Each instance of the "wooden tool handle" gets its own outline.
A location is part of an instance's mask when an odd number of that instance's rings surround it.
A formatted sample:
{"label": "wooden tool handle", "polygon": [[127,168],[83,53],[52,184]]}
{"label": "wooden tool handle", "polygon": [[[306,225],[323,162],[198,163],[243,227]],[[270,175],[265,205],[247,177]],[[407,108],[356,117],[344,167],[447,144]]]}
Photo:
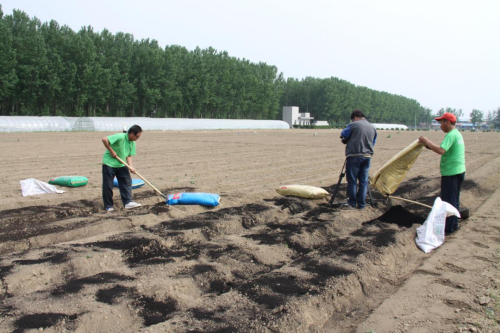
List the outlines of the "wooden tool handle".
{"label": "wooden tool handle", "polygon": [[[147,180],[136,171],[135,174],[145,182],[151,187],[161,196],[166,199],[169,199],[161,192]],[[117,159],[126,166],[130,169],[132,168],[124,161],[119,157],[117,155],[116,158]]]}
{"label": "wooden tool handle", "polygon": [[400,200],[408,202],[419,205],[424,206],[424,207],[432,209],[432,206],[431,206],[414,201],[407,199],[402,198],[388,195],[387,197],[393,199]]}

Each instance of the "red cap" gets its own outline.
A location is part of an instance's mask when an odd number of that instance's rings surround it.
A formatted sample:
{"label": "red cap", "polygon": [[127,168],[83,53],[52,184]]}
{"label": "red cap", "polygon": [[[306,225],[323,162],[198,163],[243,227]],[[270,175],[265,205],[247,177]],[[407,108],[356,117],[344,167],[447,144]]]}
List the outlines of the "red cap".
{"label": "red cap", "polygon": [[456,123],[457,119],[455,115],[451,113],[445,113],[441,116],[434,119],[437,121],[439,121],[443,119],[447,120],[453,124]]}

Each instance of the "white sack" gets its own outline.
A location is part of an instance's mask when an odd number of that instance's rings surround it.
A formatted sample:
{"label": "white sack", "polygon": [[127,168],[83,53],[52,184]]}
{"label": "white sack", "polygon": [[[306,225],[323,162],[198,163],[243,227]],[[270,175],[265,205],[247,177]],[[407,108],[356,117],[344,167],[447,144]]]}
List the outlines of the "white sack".
{"label": "white sack", "polygon": [[44,182],[38,180],[33,178],[20,181],[22,193],[22,196],[26,197],[27,196],[38,195],[50,193],[55,193],[59,194],[64,192],[63,190],[59,190],[54,186]]}
{"label": "white sack", "polygon": [[460,214],[458,210],[450,204],[441,200],[439,197],[437,197],[430,213],[423,225],[418,228],[417,229],[416,245],[427,254],[444,243],[445,233],[445,227],[446,217],[454,215],[460,218]]}

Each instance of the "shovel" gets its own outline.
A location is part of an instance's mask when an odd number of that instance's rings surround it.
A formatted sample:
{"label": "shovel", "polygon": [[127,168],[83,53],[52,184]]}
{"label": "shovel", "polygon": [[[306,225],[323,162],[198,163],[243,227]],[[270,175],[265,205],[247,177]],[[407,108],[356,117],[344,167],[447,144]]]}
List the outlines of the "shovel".
{"label": "shovel", "polygon": [[[334,203],[335,198],[339,190],[342,180],[345,176],[346,175],[345,171],[347,160],[347,158],[346,158],[343,165],[339,178],[338,182],[335,187],[331,198],[328,204],[332,207],[338,207],[342,205],[342,203]],[[367,190],[370,200],[370,204],[373,208],[375,206],[371,192],[370,188],[368,183]]]}
{"label": "shovel", "polygon": [[[146,183],[153,188],[154,191],[161,196],[166,200],[168,200],[168,197],[161,192],[154,186],[142,176],[136,171],[135,174],[140,178]],[[117,159],[126,166],[130,169],[132,168],[124,161],[119,157],[117,155],[116,158]]]}

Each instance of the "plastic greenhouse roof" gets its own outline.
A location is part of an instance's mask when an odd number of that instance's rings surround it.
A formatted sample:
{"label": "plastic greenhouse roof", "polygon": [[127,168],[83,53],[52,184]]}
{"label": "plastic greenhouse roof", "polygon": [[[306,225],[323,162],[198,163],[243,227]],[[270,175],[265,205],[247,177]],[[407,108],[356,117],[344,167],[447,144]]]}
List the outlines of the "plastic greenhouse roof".
{"label": "plastic greenhouse roof", "polygon": [[25,132],[48,131],[71,131],[72,129],[70,122],[63,117],[43,117],[21,116],[0,116],[0,132]]}
{"label": "plastic greenhouse roof", "polygon": [[246,120],[224,119],[198,119],[176,118],[155,118],[135,117],[131,118],[121,117],[44,117],[18,116],[0,116],[0,132],[24,132],[47,131],[122,131],[124,125],[128,130],[133,124],[138,124],[145,130],[208,130],[231,129],[289,129],[289,125],[286,122],[277,120]]}
{"label": "plastic greenhouse roof", "polygon": [[382,129],[380,130],[389,129],[395,129],[397,128],[402,129],[406,129],[408,128],[407,125],[399,124],[392,124],[376,123],[372,123],[373,127],[374,125],[376,129]]}
{"label": "plastic greenhouse roof", "polygon": [[144,130],[209,130],[232,129],[290,129],[287,122],[275,120],[246,120],[224,119],[198,119],[176,118],[147,118],[135,117],[131,118],[109,117],[82,117],[77,120],[74,125],[74,130],[79,131],[121,131],[124,125],[127,129],[136,124]]}

